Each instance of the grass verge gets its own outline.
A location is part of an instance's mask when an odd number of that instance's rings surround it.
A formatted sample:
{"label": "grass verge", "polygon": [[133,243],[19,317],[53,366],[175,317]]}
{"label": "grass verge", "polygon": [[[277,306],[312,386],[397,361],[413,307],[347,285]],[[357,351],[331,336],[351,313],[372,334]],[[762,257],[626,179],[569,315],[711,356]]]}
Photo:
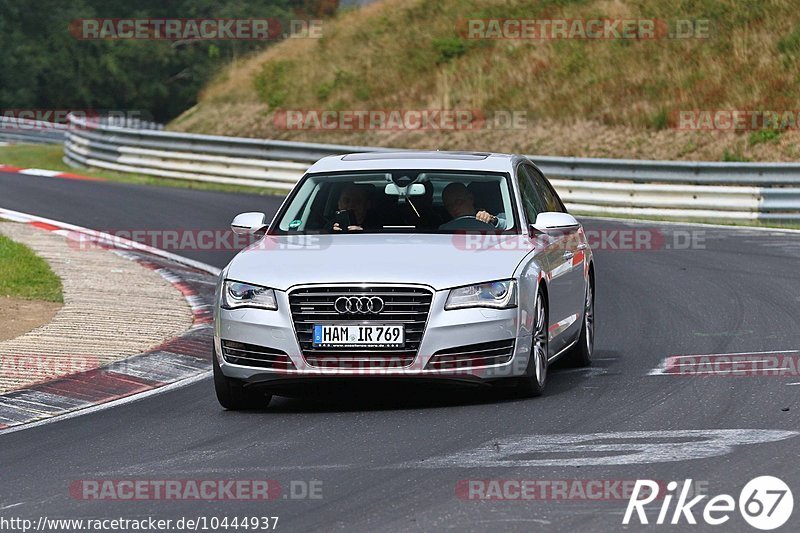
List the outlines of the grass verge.
{"label": "grass verge", "polygon": [[[796,95],[800,92],[800,11],[794,1],[745,2],[740,0],[538,0],[382,0],[325,21],[321,38],[287,40],[235,60],[198,94],[198,103],[169,125],[169,130],[340,144],[436,149],[496,151],[571,156],[646,159],[796,161],[800,156]],[[308,111],[311,118],[320,111],[389,110],[440,110],[471,110],[480,117],[475,129],[395,127],[358,129],[343,120],[331,127],[320,127],[312,120],[288,127],[284,111]],[[575,38],[520,38],[487,29],[486,20],[515,22],[646,21],[659,25],[658,37],[585,39],[569,31]],[[753,111],[755,116],[776,116],[777,120],[729,128],[721,125],[697,128],[698,123],[680,117],[710,116],[718,111]],[[523,120],[496,121],[511,112]],[[751,128],[765,128],[748,137]]]}
{"label": "grass verge", "polygon": [[159,186],[228,192],[265,195],[285,194],[285,191],[279,191],[274,189],[236,185],[222,184],[179,179],[163,178],[138,174],[130,174],[104,170],[86,169],[76,169],[63,162],[63,147],[59,145],[17,144],[0,147],[0,164],[4,164],[24,168],[37,168],[78,174],[118,182],[142,185]]}
{"label": "grass verge", "polygon": [[0,234],[0,296],[14,297],[30,300],[42,300],[52,302],[63,303],[62,287],[61,282],[46,262],[27,247]]}

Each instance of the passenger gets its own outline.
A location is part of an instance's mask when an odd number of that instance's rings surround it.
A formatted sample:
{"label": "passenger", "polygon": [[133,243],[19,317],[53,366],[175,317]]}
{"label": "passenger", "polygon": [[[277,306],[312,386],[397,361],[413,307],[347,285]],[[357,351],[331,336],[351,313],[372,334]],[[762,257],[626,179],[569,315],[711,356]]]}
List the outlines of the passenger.
{"label": "passenger", "polygon": [[452,218],[452,220],[438,227],[442,230],[467,230],[474,229],[478,230],[505,229],[505,216],[502,212],[495,216],[484,210],[477,210],[474,205],[474,197],[463,183],[455,182],[450,184],[443,190],[443,204]]}

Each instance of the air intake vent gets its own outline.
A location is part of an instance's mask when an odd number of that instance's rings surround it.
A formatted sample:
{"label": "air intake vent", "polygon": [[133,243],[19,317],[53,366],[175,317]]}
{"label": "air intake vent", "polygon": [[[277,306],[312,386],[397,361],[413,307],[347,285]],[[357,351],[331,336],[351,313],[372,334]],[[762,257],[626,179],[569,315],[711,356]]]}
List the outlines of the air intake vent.
{"label": "air intake vent", "polygon": [[436,352],[427,365],[425,369],[446,370],[457,370],[501,364],[509,362],[513,356],[515,343],[514,339],[475,344],[452,348]]}
{"label": "air intake vent", "polygon": [[295,369],[296,367],[285,352],[272,348],[224,340],[222,342],[223,356],[226,362],[239,365],[272,369],[281,370]]}

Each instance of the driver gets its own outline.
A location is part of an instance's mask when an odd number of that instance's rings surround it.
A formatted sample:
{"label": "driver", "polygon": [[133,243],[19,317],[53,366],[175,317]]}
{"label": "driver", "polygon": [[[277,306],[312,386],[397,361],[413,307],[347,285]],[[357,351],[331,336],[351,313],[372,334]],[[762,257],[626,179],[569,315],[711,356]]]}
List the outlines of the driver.
{"label": "driver", "polygon": [[[362,186],[355,184],[350,184],[342,189],[339,197],[337,206],[339,210],[350,210],[354,215],[356,224],[348,226],[347,231],[362,231],[364,227],[371,228],[378,226],[373,219],[370,209],[371,205],[370,198],[370,185]],[[338,222],[335,222],[332,227],[333,231],[343,231]]]}
{"label": "driver", "polygon": [[505,219],[504,214],[500,213],[496,216],[491,214],[484,210],[478,211],[474,205],[474,197],[464,184],[459,182],[454,182],[445,187],[442,194],[444,206],[453,219],[438,228],[444,230],[491,229],[505,229]]}

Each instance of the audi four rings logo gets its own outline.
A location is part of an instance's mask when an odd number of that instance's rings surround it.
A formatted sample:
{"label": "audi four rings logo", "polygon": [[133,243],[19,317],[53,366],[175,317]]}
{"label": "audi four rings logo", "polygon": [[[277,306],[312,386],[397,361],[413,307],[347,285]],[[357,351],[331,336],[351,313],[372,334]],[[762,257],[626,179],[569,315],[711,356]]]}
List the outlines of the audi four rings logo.
{"label": "audi four rings logo", "polygon": [[343,296],[336,299],[334,305],[337,312],[341,314],[376,314],[381,312],[384,308],[384,301],[379,297],[356,296],[350,297]]}

